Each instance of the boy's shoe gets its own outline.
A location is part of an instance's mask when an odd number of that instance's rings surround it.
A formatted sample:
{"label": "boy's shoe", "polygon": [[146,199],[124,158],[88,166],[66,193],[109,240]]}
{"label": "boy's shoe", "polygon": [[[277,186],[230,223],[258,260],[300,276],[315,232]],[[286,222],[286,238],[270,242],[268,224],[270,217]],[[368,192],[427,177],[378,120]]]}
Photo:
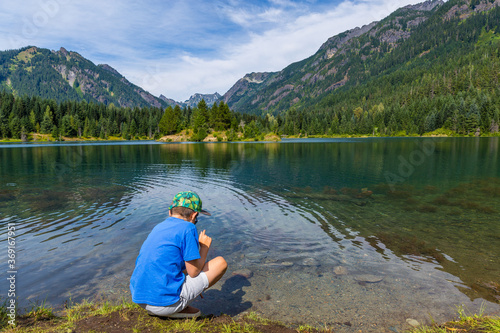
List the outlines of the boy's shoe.
{"label": "boy's shoe", "polygon": [[201,311],[199,309],[189,306],[179,312],[172,314],[167,317],[171,318],[196,318],[201,315]]}

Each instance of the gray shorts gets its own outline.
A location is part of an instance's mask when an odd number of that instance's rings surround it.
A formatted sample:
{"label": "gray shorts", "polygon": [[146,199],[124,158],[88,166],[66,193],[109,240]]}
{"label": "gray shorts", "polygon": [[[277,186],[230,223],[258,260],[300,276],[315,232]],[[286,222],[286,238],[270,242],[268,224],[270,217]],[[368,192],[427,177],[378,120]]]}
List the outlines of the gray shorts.
{"label": "gray shorts", "polygon": [[146,310],[149,314],[159,316],[167,316],[181,311],[185,308],[209,286],[209,282],[205,272],[201,272],[197,277],[193,278],[187,275],[184,283],[183,283],[179,301],[171,305],[167,306],[153,306],[145,304],[138,304]]}

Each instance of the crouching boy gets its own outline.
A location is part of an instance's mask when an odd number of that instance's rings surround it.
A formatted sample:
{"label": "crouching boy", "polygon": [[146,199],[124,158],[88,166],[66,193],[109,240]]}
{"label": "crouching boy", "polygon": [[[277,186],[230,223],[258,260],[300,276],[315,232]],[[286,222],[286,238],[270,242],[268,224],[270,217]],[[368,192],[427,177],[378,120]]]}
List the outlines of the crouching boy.
{"label": "crouching boy", "polygon": [[227,263],[223,257],[218,257],[206,262],[207,256],[212,240],[203,230],[199,235],[195,226],[199,213],[209,215],[211,214],[202,209],[202,202],[200,198],[194,191],[179,192],[174,198],[172,204],[169,208],[169,218],[155,226],[141,247],[130,282],[130,288],[133,301],[146,309],[149,314],[174,318],[193,318],[202,314],[199,310],[189,305],[197,296],[220,280],[227,268]]}

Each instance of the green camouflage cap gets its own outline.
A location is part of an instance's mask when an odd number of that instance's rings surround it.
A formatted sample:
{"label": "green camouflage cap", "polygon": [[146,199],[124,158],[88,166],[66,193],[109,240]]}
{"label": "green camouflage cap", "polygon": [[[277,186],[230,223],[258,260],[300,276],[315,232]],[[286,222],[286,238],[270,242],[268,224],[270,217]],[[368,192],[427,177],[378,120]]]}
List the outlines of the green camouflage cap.
{"label": "green camouflage cap", "polygon": [[185,207],[193,210],[193,211],[201,213],[207,215],[211,215],[210,213],[202,209],[202,201],[198,194],[192,191],[183,191],[185,192],[180,192],[174,196],[171,207],[169,205],[169,211],[174,207]]}

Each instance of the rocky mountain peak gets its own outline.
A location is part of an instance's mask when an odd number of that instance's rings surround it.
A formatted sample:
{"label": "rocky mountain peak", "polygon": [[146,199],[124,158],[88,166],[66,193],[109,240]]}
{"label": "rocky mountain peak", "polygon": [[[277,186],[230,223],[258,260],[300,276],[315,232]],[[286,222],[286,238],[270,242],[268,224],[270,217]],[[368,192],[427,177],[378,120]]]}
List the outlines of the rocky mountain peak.
{"label": "rocky mountain peak", "polygon": [[408,5],[404,7],[403,8],[420,11],[430,11],[434,9],[434,8],[443,4],[444,4],[444,1],[440,0],[428,0],[426,1],[418,4],[412,5]]}
{"label": "rocky mountain peak", "polygon": [[63,47],[61,47],[59,51],[59,53],[63,55],[64,56],[66,56],[70,53]]}
{"label": "rocky mountain peak", "polygon": [[219,93],[215,92],[214,94],[204,94],[196,93],[189,98],[189,100],[185,101],[184,104],[188,106],[195,107],[203,98],[208,106],[210,106],[219,101],[222,97]]}
{"label": "rocky mountain peak", "polygon": [[122,77],[122,75],[115,69],[107,64],[99,64],[98,66],[105,70],[110,72],[115,75],[119,77]]}

